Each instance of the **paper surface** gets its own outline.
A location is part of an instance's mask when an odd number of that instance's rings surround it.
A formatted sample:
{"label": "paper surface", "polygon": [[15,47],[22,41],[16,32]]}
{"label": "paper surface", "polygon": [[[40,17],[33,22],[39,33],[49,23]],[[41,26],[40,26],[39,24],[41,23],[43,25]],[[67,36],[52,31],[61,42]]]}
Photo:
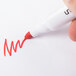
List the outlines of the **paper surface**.
{"label": "paper surface", "polygon": [[32,39],[26,41],[21,49],[20,49],[18,45],[17,52],[15,53],[12,49],[12,56],[9,56],[9,55],[6,49],[6,56],[4,56],[4,45],[5,39],[7,39],[7,43],[9,48],[10,48],[11,41],[14,41],[15,45],[17,41],[18,40],[22,41],[29,28],[33,28],[39,25],[44,22],[48,18],[50,14],[54,13],[59,9],[63,7],[62,1],[60,0],[11,0],[1,0],[0,3],[0,75],[3,76],[39,76],[76,76],[76,43],[73,42],[69,39],[68,34],[68,27],[65,27],[65,28],[55,32],[51,32],[46,35],[46,34],[40,37],[39,37]]}

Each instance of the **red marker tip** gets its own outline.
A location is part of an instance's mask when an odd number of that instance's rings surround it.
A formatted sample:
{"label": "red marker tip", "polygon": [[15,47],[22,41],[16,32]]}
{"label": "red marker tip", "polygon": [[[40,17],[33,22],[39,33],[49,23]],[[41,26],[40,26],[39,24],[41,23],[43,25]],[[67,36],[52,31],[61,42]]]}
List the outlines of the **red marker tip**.
{"label": "red marker tip", "polygon": [[33,37],[30,32],[27,32],[27,34],[25,36],[26,39],[30,39],[33,38]]}

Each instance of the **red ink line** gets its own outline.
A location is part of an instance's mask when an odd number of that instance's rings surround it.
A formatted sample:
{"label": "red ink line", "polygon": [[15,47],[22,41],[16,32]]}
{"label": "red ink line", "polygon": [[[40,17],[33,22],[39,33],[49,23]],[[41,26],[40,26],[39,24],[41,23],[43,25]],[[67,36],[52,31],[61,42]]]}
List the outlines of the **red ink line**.
{"label": "red ink line", "polygon": [[22,42],[21,43],[20,45],[20,40],[17,41],[15,47],[14,45],[14,41],[11,42],[10,49],[8,48],[7,39],[5,39],[4,46],[4,56],[6,56],[6,48],[7,50],[7,51],[11,57],[12,53],[12,51],[13,49],[16,54],[17,50],[18,44],[20,48],[22,48],[24,43],[27,39],[32,38],[32,36],[29,31],[25,36]]}

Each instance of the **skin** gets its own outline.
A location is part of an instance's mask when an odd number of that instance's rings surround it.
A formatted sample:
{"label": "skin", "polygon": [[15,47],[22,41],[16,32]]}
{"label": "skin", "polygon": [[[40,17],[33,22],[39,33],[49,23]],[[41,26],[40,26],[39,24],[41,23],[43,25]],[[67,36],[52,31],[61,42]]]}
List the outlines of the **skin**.
{"label": "skin", "polygon": [[[69,28],[69,32],[68,30],[69,33],[69,38],[70,36],[71,40],[76,41],[76,19],[74,19],[71,24]],[[74,14],[76,17],[76,0],[63,0],[64,2],[67,6]]]}

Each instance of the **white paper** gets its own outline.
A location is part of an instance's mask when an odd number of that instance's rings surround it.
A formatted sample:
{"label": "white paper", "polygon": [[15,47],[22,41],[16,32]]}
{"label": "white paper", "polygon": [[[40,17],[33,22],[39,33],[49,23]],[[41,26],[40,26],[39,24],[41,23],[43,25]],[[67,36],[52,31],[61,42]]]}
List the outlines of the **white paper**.
{"label": "white paper", "polygon": [[59,9],[63,7],[63,4],[61,0],[1,0],[0,3],[0,75],[3,76],[76,76],[76,43],[70,40],[70,39],[68,36],[68,26],[60,30],[55,32],[51,32],[42,36],[28,40],[24,43],[23,47],[20,49],[18,45],[17,52],[15,53],[12,49],[12,56],[9,56],[9,55],[6,49],[6,56],[4,56],[4,45],[5,39],[7,39],[7,43],[9,48],[10,48],[11,41],[14,41],[15,45],[18,39],[19,40],[22,42],[22,39],[23,41],[25,35],[29,29],[29,28],[33,28],[38,26],[45,21],[46,21],[50,14],[54,13]]}

